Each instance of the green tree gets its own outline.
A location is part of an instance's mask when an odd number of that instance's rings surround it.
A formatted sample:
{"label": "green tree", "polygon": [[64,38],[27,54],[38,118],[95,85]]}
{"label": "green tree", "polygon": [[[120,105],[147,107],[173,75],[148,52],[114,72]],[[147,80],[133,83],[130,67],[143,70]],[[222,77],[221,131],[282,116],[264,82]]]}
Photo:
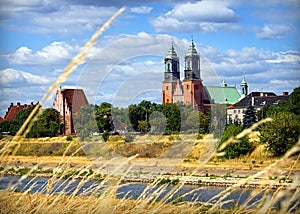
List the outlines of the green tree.
{"label": "green tree", "polygon": [[281,156],[284,154],[298,141],[300,133],[300,125],[299,116],[289,112],[280,112],[272,116],[273,121],[265,124],[260,127],[260,142],[266,144],[267,150],[271,152],[275,156]]}
{"label": "green tree", "polygon": [[290,93],[289,99],[290,100],[288,100],[291,106],[291,112],[295,113],[296,115],[300,115],[300,106],[299,108],[300,104],[300,86],[296,88],[295,88],[291,94]]}
{"label": "green tree", "polygon": [[243,117],[243,129],[251,127],[251,125],[257,122],[256,113],[256,112],[253,106],[251,104],[246,110]]}
{"label": "green tree", "polygon": [[181,127],[181,120],[180,111],[177,105],[175,104],[167,103],[162,105],[162,113],[165,115],[167,124],[166,127],[165,134],[177,133],[180,131]]}
{"label": "green tree", "polygon": [[[253,147],[251,143],[250,144],[249,139],[248,137],[244,137],[240,139],[239,139],[237,143],[231,143],[223,150],[225,153],[225,158],[228,159],[239,157],[243,156],[253,151]],[[238,135],[243,129],[241,125],[236,125],[232,124],[227,126],[220,140],[219,147],[225,142],[232,137],[234,137]]]}
{"label": "green tree", "polygon": [[163,133],[165,131],[166,127],[166,119],[163,113],[158,111],[153,112],[150,116],[150,120],[149,120],[151,127],[151,131],[155,133]]}
{"label": "green tree", "polygon": [[100,107],[96,106],[95,117],[99,131],[102,132],[106,131],[109,132],[113,130],[113,124],[111,119],[112,105],[106,102],[104,102],[99,106]]}
{"label": "green tree", "polygon": [[203,132],[207,131],[208,123],[206,115],[201,111],[195,110],[190,112],[185,121],[185,127],[186,129],[190,129],[194,131],[200,132],[204,133]]}
{"label": "green tree", "polygon": [[27,136],[28,137],[54,137],[59,131],[60,116],[58,111],[52,108],[42,109],[42,114],[38,117],[37,121],[35,121],[33,126]]}
{"label": "green tree", "polygon": [[129,106],[129,117],[132,128],[136,131],[140,130],[139,129],[138,127],[139,123],[138,121],[146,121],[146,109],[141,106],[134,104],[133,104]]}

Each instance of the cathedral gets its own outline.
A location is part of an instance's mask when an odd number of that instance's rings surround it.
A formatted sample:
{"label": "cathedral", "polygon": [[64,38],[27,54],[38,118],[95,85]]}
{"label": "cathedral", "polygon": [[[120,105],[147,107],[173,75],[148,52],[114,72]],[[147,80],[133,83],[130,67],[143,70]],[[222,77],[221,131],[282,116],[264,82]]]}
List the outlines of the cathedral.
{"label": "cathedral", "polygon": [[174,47],[173,42],[164,60],[165,68],[164,75],[164,79],[162,87],[162,104],[167,103],[172,103],[181,102],[192,105],[196,109],[201,110],[205,112],[209,111],[210,107],[215,104],[225,104],[229,105],[235,103],[243,97],[247,95],[248,91],[248,86],[245,77],[241,83],[241,95],[235,87],[229,87],[223,79],[221,86],[203,86],[200,71],[200,56],[197,51],[194,44],[193,39],[186,54],[184,59],[185,63],[184,74],[184,78],[182,81],[180,78],[180,67],[179,58],[176,53]]}

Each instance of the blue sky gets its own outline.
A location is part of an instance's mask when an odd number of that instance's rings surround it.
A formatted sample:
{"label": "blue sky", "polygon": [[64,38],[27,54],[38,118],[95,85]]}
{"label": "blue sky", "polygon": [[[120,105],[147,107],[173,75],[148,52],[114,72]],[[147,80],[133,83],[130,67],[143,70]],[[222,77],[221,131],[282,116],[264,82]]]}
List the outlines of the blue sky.
{"label": "blue sky", "polygon": [[[143,99],[160,102],[160,94],[164,68],[163,60],[173,40],[181,65],[181,72],[183,73],[183,58],[193,36],[196,47],[201,56],[201,75],[204,85],[219,85],[224,78],[228,85],[235,85],[238,89],[244,73],[248,82],[250,91],[270,91],[280,94],[284,91],[292,92],[294,88],[300,85],[300,51],[299,17],[300,0],[279,0],[251,1],[241,0],[237,1],[221,0],[185,1],[168,1],[150,0],[146,2],[133,0],[109,1],[76,0],[72,1],[2,0],[0,4],[0,31],[1,35],[0,54],[0,116],[4,116],[6,110],[11,102],[31,103],[39,101],[49,86],[62,72],[71,59],[78,54],[85,43],[98,28],[120,7],[126,6],[126,10],[99,39],[95,47],[89,52],[87,62],[78,68],[62,86],[67,87],[80,87],[85,90],[90,103],[97,104],[105,100],[119,106],[124,106]],[[50,107],[53,101],[49,101],[45,106]]]}

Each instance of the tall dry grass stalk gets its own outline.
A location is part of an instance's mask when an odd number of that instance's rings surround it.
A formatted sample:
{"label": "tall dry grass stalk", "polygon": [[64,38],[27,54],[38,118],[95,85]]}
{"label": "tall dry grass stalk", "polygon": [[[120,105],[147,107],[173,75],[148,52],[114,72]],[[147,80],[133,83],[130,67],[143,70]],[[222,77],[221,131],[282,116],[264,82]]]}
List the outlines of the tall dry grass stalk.
{"label": "tall dry grass stalk", "polygon": [[[203,139],[204,143],[197,167],[187,176],[181,177],[178,182],[162,197],[170,186],[166,184],[161,184],[165,176],[158,174],[134,200],[116,199],[117,190],[125,185],[122,181],[126,176],[130,176],[131,170],[137,165],[131,164],[138,155],[122,159],[118,166],[104,174],[102,169],[118,159],[112,159],[104,161],[100,158],[93,163],[100,163],[95,167],[91,161],[88,165],[81,165],[74,174],[69,174],[72,169],[70,162],[78,150],[68,157],[62,159],[54,170],[52,176],[47,180],[47,185],[38,190],[46,194],[35,193],[30,195],[30,190],[34,188],[37,181],[27,184],[26,191],[19,193],[13,193],[21,182],[30,177],[39,178],[33,172],[43,164],[39,163],[19,179],[17,183],[11,185],[5,190],[0,192],[0,213],[269,213],[291,213],[299,208],[299,201],[300,195],[299,186],[300,174],[293,170],[299,161],[300,155],[300,141],[289,151],[283,157],[256,174],[243,179],[237,179],[235,183],[205,203],[199,203],[196,199],[201,199],[202,195],[196,195],[193,201],[189,202],[176,201],[176,197],[183,186],[192,179],[199,169],[203,169],[204,165],[212,158],[218,155],[229,143],[237,143],[237,139],[246,136],[262,123],[269,122],[270,118],[259,122],[224,144],[215,152],[217,140],[208,136]],[[51,85],[39,104],[35,108],[13,140],[5,145],[1,151],[1,159],[8,156],[8,147],[13,144],[17,144],[12,155],[19,149],[19,144],[21,140],[29,131],[35,119],[40,114],[40,105],[46,100],[50,99],[57,88],[78,66],[84,62],[87,52],[95,43],[98,36],[102,34],[116,17],[123,12],[125,8],[121,8],[95,33],[82,50],[69,64],[62,75]],[[251,190],[250,195],[243,204],[236,206],[237,202],[226,198],[248,183],[259,179],[268,177],[257,187]],[[291,183],[287,183],[283,186],[277,187],[280,177],[293,178]],[[80,195],[90,195],[86,197],[76,195],[87,182],[95,182],[85,189]],[[185,193],[180,197],[191,195],[204,187],[200,186],[189,192]],[[65,194],[72,185],[77,182],[76,187],[69,195]],[[230,203],[236,204],[230,209],[222,209],[222,206]],[[249,203],[261,194],[263,196],[253,204]],[[276,211],[272,208],[280,201],[281,205]],[[292,159],[295,164],[289,166],[289,171],[285,170]],[[64,154],[68,152],[72,144],[71,142]],[[8,171],[9,163],[4,170]],[[172,205],[172,201],[177,205]]]}

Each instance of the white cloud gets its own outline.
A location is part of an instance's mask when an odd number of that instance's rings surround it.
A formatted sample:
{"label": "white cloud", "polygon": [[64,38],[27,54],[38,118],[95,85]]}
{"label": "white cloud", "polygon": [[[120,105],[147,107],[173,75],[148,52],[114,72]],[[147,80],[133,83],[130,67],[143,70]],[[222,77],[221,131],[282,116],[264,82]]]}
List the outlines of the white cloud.
{"label": "white cloud", "polygon": [[51,44],[46,46],[40,50],[36,51],[34,51],[27,47],[21,47],[17,49],[15,53],[4,56],[11,64],[33,65],[52,64],[58,64],[70,59],[75,56],[75,54],[79,53],[80,50],[78,46],[72,46],[68,44],[65,42],[52,42]]}
{"label": "white cloud", "polygon": [[237,22],[239,18],[238,17],[233,10],[229,8],[226,1],[221,1],[217,0],[211,1],[206,0],[198,2],[190,3],[190,2],[177,5],[170,11],[152,20],[152,24],[157,32],[197,32],[201,31],[206,32],[215,32],[219,30],[231,30],[236,29],[239,27],[233,23]]}
{"label": "white cloud", "polygon": [[270,59],[266,60],[266,62],[271,63],[299,63],[300,61],[300,53],[296,53],[295,51],[295,53],[285,52],[278,52],[280,53],[273,54],[273,59]]}
{"label": "white cloud", "polygon": [[35,33],[51,35],[49,34],[57,34],[65,36],[90,33],[101,27],[101,26],[110,16],[116,12],[117,8],[113,6],[107,6],[83,5],[58,1],[49,3],[46,1],[27,1],[22,3],[17,1],[6,1],[1,3],[0,16],[1,20],[13,18],[17,20],[22,20],[22,25],[15,25],[9,22],[5,24],[7,28],[17,31]]}
{"label": "white cloud", "polygon": [[45,84],[49,84],[51,80],[50,79],[45,77],[46,76],[40,76],[34,75],[30,73],[13,69],[11,68],[7,68],[9,69],[1,70],[0,73],[0,78],[1,88],[13,86],[18,87],[25,87],[29,85],[36,84],[41,85]]}
{"label": "white cloud", "polygon": [[152,7],[142,6],[140,7],[134,7],[130,8],[130,11],[134,13],[143,14],[147,14],[151,13],[152,9],[153,9]]}
{"label": "white cloud", "polygon": [[287,25],[265,25],[263,28],[259,29],[259,30],[256,34],[256,36],[260,39],[282,39],[288,35],[290,33],[291,29],[292,28]]}

